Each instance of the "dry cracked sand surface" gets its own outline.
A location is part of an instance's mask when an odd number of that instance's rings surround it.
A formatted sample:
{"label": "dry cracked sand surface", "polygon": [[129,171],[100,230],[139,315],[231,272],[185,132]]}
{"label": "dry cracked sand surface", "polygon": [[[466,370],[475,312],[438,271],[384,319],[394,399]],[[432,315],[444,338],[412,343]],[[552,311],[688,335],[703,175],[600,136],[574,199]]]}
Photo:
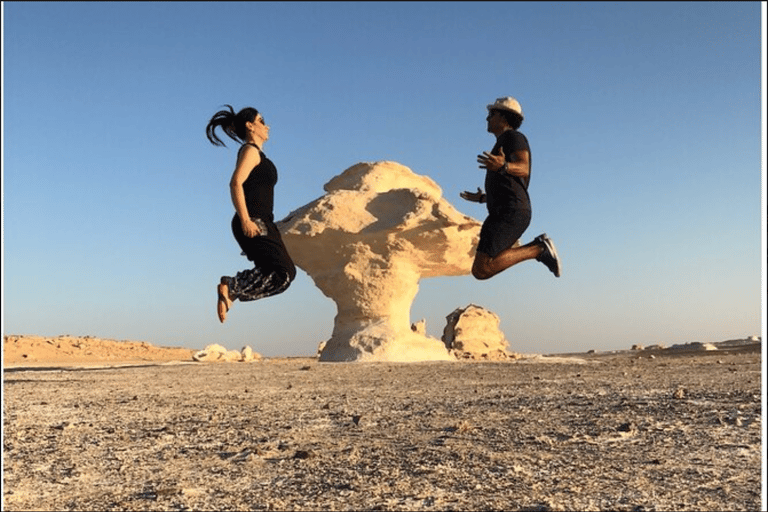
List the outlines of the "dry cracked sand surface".
{"label": "dry cracked sand surface", "polygon": [[761,347],[756,346],[706,352],[592,354],[559,358],[530,358],[504,362],[320,363],[311,358],[266,359],[255,363],[204,363],[131,360],[131,364],[118,365],[116,360],[78,364],[15,364],[4,368],[3,422],[4,436],[3,510],[632,510],[761,510]]}

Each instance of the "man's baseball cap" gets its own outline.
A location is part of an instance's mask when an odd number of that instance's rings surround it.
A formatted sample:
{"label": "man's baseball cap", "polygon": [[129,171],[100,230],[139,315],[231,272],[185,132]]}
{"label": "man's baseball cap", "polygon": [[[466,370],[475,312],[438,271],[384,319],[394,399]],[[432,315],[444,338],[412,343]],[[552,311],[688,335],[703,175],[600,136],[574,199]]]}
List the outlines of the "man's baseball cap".
{"label": "man's baseball cap", "polygon": [[505,110],[513,112],[518,114],[522,117],[524,117],[520,103],[514,98],[510,96],[507,97],[497,98],[494,104],[487,105],[487,110]]}

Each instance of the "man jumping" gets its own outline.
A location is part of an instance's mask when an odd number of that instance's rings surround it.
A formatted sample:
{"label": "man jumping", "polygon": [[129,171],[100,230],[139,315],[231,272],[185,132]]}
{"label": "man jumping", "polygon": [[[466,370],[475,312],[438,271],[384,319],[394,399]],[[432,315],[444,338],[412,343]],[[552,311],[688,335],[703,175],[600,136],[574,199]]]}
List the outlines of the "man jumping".
{"label": "man jumping", "polygon": [[558,278],[561,274],[561,264],[554,243],[546,234],[542,234],[526,245],[519,245],[519,239],[528,227],[531,220],[531,204],[527,189],[530,181],[531,155],[527,138],[518,130],[524,119],[520,104],[513,97],[504,97],[496,100],[494,104],[488,105],[487,130],[496,136],[496,143],[490,153],[484,152],[476,158],[481,168],[486,169],[485,194],[480,188],[475,192],[462,192],[459,196],[468,201],[486,203],[489,215],[483,223],[472,271],[474,277],[481,280],[487,279],[520,262],[531,259],[542,262]]}

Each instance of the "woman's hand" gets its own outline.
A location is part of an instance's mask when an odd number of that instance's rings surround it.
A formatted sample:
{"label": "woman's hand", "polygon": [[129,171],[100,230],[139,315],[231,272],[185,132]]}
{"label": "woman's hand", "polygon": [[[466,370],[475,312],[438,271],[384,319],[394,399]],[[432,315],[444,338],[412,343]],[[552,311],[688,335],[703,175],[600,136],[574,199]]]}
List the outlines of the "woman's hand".
{"label": "woman's hand", "polygon": [[466,200],[473,202],[483,203],[485,200],[485,195],[479,187],[476,192],[471,192],[465,191],[460,193],[460,197]]}
{"label": "woman's hand", "polygon": [[258,226],[255,222],[248,218],[241,221],[241,225],[244,233],[247,237],[252,238],[257,236],[261,234],[261,232]]}

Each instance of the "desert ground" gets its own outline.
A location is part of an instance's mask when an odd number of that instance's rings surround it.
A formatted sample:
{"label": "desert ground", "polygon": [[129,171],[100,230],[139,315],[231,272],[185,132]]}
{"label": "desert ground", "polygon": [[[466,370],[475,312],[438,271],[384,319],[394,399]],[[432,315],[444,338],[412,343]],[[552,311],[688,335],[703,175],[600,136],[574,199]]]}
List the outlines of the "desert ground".
{"label": "desert ground", "polygon": [[89,338],[4,337],[3,406],[3,510],[498,510],[521,511],[578,510],[762,510],[762,344],[723,344],[715,350],[628,350],[619,352],[520,357],[506,361],[476,361],[401,363],[319,363],[316,358],[266,358],[253,362],[204,363],[191,361],[192,350]]}

